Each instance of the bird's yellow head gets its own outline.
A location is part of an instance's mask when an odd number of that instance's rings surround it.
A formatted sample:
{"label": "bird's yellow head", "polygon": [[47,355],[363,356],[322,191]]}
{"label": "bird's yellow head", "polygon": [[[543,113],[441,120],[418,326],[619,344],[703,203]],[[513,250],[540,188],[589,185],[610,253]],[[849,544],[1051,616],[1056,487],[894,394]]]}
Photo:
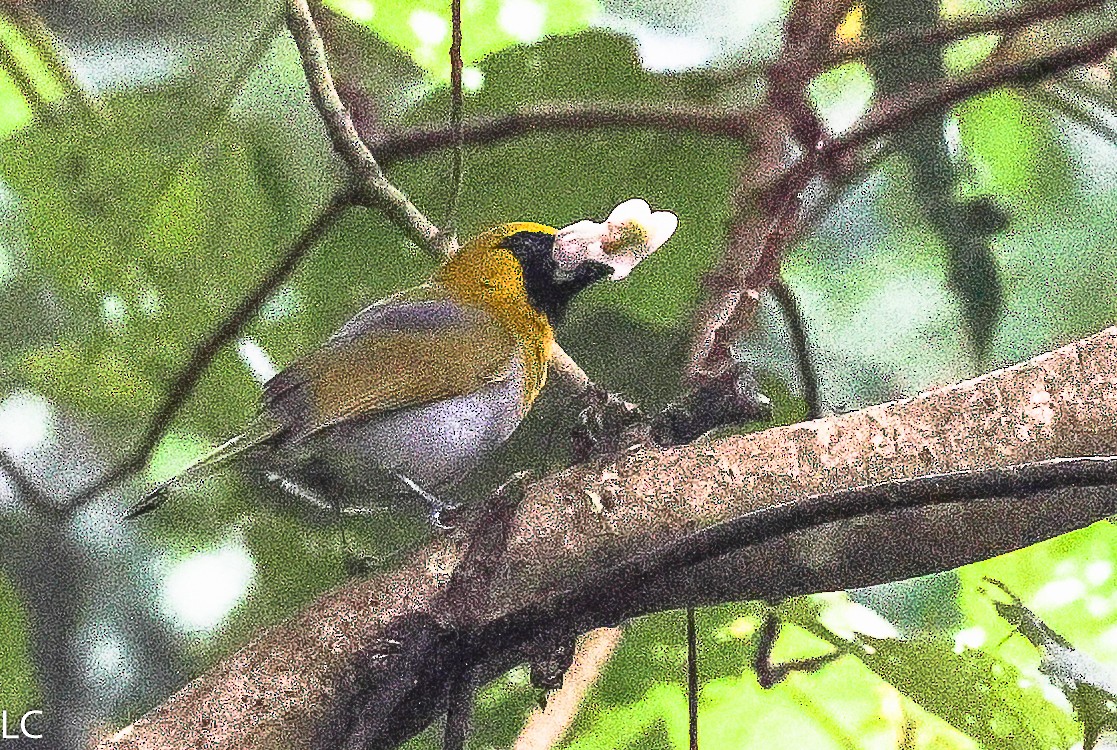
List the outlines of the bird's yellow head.
{"label": "bird's yellow head", "polygon": [[471,241],[436,273],[436,279],[448,287],[459,299],[489,308],[527,305],[553,325],[560,321],[573,297],[592,284],[606,278],[618,279],[626,277],[634,266],[653,252],[669,238],[677,226],[677,218],[669,212],[652,212],[645,201],[634,199],[619,205],[604,223],[583,220],[559,230],[542,224],[527,222],[503,224],[483,232]]}

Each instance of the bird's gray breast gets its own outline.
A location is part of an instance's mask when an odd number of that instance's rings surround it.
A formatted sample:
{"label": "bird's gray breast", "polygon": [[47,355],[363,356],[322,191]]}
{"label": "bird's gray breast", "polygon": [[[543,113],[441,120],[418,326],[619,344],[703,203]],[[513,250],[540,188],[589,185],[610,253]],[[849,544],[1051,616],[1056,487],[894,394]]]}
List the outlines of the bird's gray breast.
{"label": "bird's gray breast", "polygon": [[472,393],[394,411],[364,420],[356,420],[339,425],[323,437],[334,450],[348,453],[369,467],[403,474],[430,491],[454,485],[463,478],[489,453],[507,440],[520,423],[524,415],[523,364],[517,355],[510,368],[507,377],[491,383]]}
{"label": "bird's gray breast", "polygon": [[[271,384],[271,398],[264,407],[279,420],[293,426],[272,456],[278,471],[320,484],[315,478],[324,474],[348,485],[376,488],[393,472],[404,475],[430,492],[449,487],[461,480],[491,451],[507,440],[524,416],[524,363],[517,352],[499,378],[470,393],[415,406],[401,408],[364,417],[351,418],[309,435],[298,428],[312,421],[313,404],[307,382],[298,368],[281,373]],[[338,330],[327,345],[341,345],[377,331],[441,330],[483,322],[482,312],[442,300],[412,302],[388,300],[366,308]]]}

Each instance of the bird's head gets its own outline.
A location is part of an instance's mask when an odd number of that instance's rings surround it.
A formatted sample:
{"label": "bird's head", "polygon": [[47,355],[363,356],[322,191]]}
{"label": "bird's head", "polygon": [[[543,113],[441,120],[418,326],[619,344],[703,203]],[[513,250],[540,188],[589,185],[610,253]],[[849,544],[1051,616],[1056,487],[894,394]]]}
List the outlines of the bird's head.
{"label": "bird's head", "polygon": [[484,232],[465,246],[447,265],[443,274],[461,280],[466,276],[487,303],[514,295],[526,295],[527,301],[553,323],[561,320],[569,303],[576,294],[596,282],[606,278],[616,280],[625,278],[637,264],[665,243],[677,228],[677,217],[669,211],[652,212],[645,200],[633,199],[618,205],[603,223],[583,220],[558,230],[545,225],[526,222],[504,224]]}

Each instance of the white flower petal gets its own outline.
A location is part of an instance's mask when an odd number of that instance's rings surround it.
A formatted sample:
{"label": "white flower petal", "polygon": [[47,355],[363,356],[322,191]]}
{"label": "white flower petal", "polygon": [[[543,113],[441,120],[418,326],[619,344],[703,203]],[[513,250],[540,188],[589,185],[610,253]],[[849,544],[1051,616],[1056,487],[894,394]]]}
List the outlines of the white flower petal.
{"label": "white flower petal", "polygon": [[650,207],[644,199],[635,198],[626,201],[618,205],[610,214],[606,221],[610,224],[622,224],[632,221],[636,221],[642,223],[650,217],[651,213]]}
{"label": "white flower petal", "polygon": [[665,243],[677,229],[678,221],[676,215],[669,211],[652,212],[648,203],[642,199],[634,198],[623,202],[613,209],[604,223],[582,220],[559,230],[555,242],[554,256],[560,271],[571,272],[584,262],[590,260],[606,263],[613,268],[612,280],[623,279],[643,260]]}
{"label": "white flower petal", "polygon": [[553,255],[560,269],[566,271],[571,271],[586,260],[597,259],[602,256],[602,243],[607,234],[607,225],[587,220],[583,220],[558,230]]}
{"label": "white flower petal", "polygon": [[678,224],[678,218],[674,213],[667,211],[657,211],[652,214],[645,224],[649,237],[648,241],[649,249],[648,254],[654,252],[666,242],[676,231]]}

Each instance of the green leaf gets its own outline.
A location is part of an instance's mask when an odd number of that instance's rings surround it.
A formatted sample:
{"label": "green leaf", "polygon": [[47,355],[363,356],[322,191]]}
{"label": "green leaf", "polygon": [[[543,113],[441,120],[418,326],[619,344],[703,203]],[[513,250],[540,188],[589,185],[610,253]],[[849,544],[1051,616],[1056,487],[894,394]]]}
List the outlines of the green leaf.
{"label": "green leaf", "polygon": [[[699,294],[698,279],[723,246],[729,213],[727,196],[736,177],[734,165],[742,151],[741,145],[691,134],[602,130],[586,132],[543,133],[466,151],[464,183],[459,225],[465,235],[503,221],[532,220],[560,227],[584,218],[603,218],[615,205],[631,197],[643,197],[655,207],[673,210],[680,218],[679,230],[670,241],[623,282],[598,285],[580,298],[571,316],[591,315],[606,307],[621,308],[637,321],[659,327],[672,326],[688,317]],[[467,112],[473,115],[504,112],[525,102],[565,101],[614,104],[669,101],[678,107],[688,101],[710,102],[729,92],[711,76],[670,76],[643,72],[631,40],[598,30],[572,36],[548,39],[531,47],[510,49],[483,60],[485,87],[466,98]],[[418,204],[431,211],[436,219],[447,202],[447,153],[394,166],[391,174]],[[447,105],[446,91],[439,91],[416,109],[414,120],[442,122]]]}
{"label": "green leaf", "polygon": [[0,624],[0,636],[5,646],[0,651],[0,674],[3,678],[0,682],[0,703],[10,716],[22,716],[24,711],[35,709],[40,698],[36,677],[33,671],[29,640],[32,634],[26,611],[20,599],[14,582],[6,575],[0,575]]}
{"label": "green leaf", "polygon": [[1042,106],[1018,92],[1002,89],[971,98],[954,108],[963,155],[972,168],[969,178],[972,182],[962,193],[990,194],[1008,199],[1012,205],[1039,200],[1073,203],[1077,192],[1072,179],[1073,169],[1058,126]]}
{"label": "green leaf", "polygon": [[[515,44],[534,42],[547,35],[566,34],[586,28],[597,9],[595,0],[480,0],[472,3],[463,3],[462,12],[463,43],[462,56],[467,64]],[[439,79],[449,80],[450,7],[448,3],[432,0],[419,0],[409,3],[373,3],[368,0],[328,0],[329,7],[369,27],[384,39],[411,54],[416,62]]]}

